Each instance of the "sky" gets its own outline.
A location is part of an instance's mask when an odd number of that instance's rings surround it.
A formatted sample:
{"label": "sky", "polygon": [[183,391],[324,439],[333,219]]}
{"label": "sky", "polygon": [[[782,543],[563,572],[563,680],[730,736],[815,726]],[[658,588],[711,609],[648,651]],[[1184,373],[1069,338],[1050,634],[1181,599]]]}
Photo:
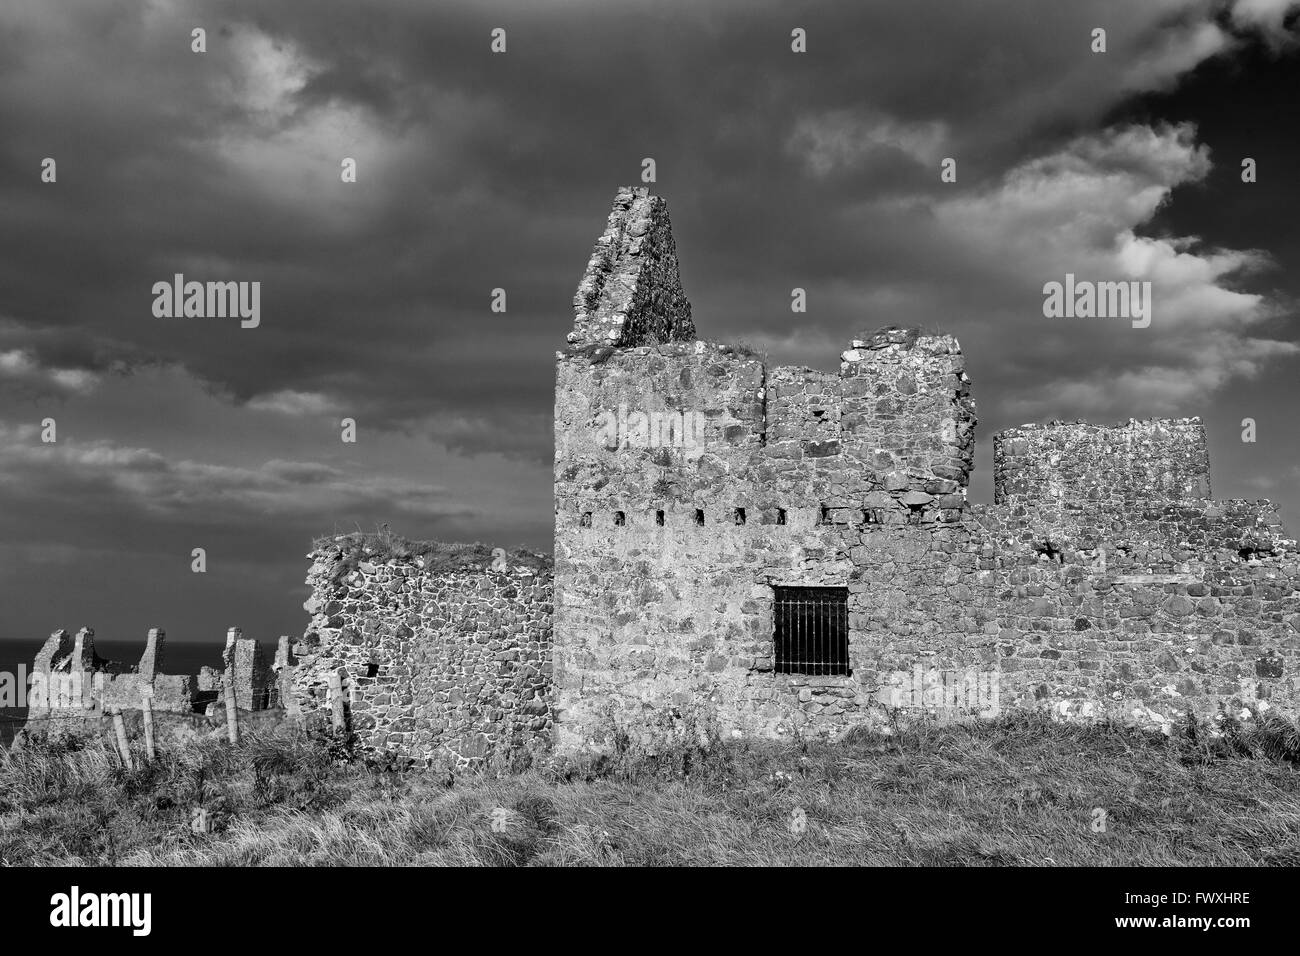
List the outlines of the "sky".
{"label": "sky", "polygon": [[[1207,421],[1215,497],[1276,500],[1293,536],[1300,528],[1299,323],[1300,197],[1294,115],[1300,80],[1300,1],[1148,0],[820,3],[416,0],[205,2],[122,0],[7,0],[0,12],[0,585],[7,613],[0,637],[30,638],[87,625],[112,641],[140,641],[152,625],[181,641],[221,641],[229,625],[268,642],[304,630],[306,555],[315,536],[387,525],[403,536],[550,549],[554,357],[572,323],[572,294],[620,184],[639,184],[645,157],[656,160],[652,191],[668,200],[686,289],[701,337],[758,346],[772,362],[832,369],[854,335],[892,324],[952,332],[964,347],[981,424],[971,498],[991,501],[991,435],[1016,423],[1199,415]],[[1152,282],[1153,323],[1044,317],[1043,285],[1066,277]],[[153,283],[186,278],[261,282],[261,320],[155,316]],[[807,290],[807,313],[790,312],[792,288]],[[356,420],[356,443],[341,441],[341,419]],[[1245,157],[1256,160],[1257,182],[1241,181]],[[342,182],[343,158],[356,160],[356,182]],[[791,50],[793,29],[806,31],[806,53]],[[956,182],[941,181],[943,160],[956,160]],[[1256,442],[1240,440],[1246,417],[1256,420]],[[206,572],[192,571],[193,548],[205,549]],[[491,310],[495,288],[506,289],[506,312]],[[491,51],[493,29],[505,30],[505,53]],[[193,29],[206,30],[206,52],[192,50]],[[56,160],[56,181],[42,182],[44,159]],[[44,419],[54,418],[56,441],[41,441]]]}

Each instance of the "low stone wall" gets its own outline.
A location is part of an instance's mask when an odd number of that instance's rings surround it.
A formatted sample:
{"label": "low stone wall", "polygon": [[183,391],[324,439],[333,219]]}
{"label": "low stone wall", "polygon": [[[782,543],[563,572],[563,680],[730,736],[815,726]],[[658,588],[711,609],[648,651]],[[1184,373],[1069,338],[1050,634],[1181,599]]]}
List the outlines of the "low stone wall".
{"label": "low stone wall", "polygon": [[[164,711],[155,712],[153,717],[155,744],[160,752],[182,747],[194,741],[212,739],[226,741],[228,737],[225,708],[214,708],[211,714]],[[93,713],[88,711],[80,714],[45,715],[31,718],[15,738],[12,747],[21,748],[32,741],[65,735],[100,737],[116,751],[116,739],[113,719],[107,713]],[[237,716],[240,735],[266,734],[297,731],[298,727],[281,708],[274,708],[260,711],[240,711]],[[144,740],[143,716],[141,710],[124,710],[122,714],[125,730],[133,752],[143,754]]]}
{"label": "low stone wall", "polygon": [[62,629],[53,632],[34,659],[28,695],[29,721],[52,715],[69,717],[83,711],[90,719],[114,710],[139,711],[146,696],[153,711],[186,714],[201,711],[218,698],[227,674],[233,680],[238,708],[249,711],[263,710],[275,703],[275,677],[257,642],[243,638],[240,628],[229,629],[223,655],[224,671],[205,667],[199,676],[164,674],[165,632],[162,628],[151,628],[140,662],[134,666],[99,657],[94,644],[94,629],[84,627],[74,636]]}
{"label": "low stone wall", "polygon": [[520,551],[510,554],[477,546],[427,546],[424,552],[382,553],[362,539],[345,537],[324,543],[313,553],[308,579],[313,594],[305,607],[313,614],[306,638],[293,647],[290,709],[308,720],[331,720],[330,676],[339,676],[346,720],[368,752],[388,751],[427,762],[446,760],[459,765],[477,764],[504,750],[549,748],[552,719],[551,690],[552,569],[549,558]]}

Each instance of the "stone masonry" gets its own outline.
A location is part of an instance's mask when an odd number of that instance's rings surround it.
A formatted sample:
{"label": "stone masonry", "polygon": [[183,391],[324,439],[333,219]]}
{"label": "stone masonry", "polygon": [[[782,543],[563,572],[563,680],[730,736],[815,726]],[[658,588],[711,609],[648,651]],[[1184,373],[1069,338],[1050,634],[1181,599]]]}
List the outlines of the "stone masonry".
{"label": "stone masonry", "polygon": [[[146,695],[160,714],[217,711],[224,681],[232,677],[239,709],[280,713],[304,723],[342,721],[366,750],[463,768],[522,750],[573,753],[606,749],[622,734],[645,741],[706,727],[730,736],[830,736],[912,715],[965,718],[1033,708],[1063,719],[1109,718],[1167,730],[1186,717],[1300,711],[1300,554],[1269,501],[1213,500],[1205,428],[1198,418],[1023,425],[994,436],[994,504],[968,502],[977,418],[961,347],[951,335],[890,327],[851,336],[837,372],[770,365],[752,350],[697,339],[665,202],[639,187],[619,190],[574,298],[574,325],[556,359],[554,556],[354,534],[321,540],[309,556],[310,624],[300,642],[282,638],[272,661],[235,627],[227,635],[222,671],[206,668],[195,678],[164,674],[164,632],[154,628],[137,666],[100,659],[90,629],[54,632],[34,662],[30,717],[98,716],[114,708],[136,710]],[[782,656],[778,632],[800,594],[831,602],[848,651],[831,667]]]}
{"label": "stone masonry", "polygon": [[54,719],[96,719],[114,710],[133,711],[142,709],[142,698],[147,697],[154,712],[184,714],[201,712],[218,699],[225,673],[233,676],[238,708],[249,711],[264,710],[273,703],[267,689],[270,671],[263,666],[259,643],[242,638],[239,628],[229,629],[224,672],[205,667],[199,677],[163,673],[166,632],[160,628],[149,629],[145,650],[136,666],[101,658],[95,649],[93,628],[83,628],[74,636],[62,629],[53,632],[34,659],[28,695],[27,730],[40,731]]}
{"label": "stone masonry", "polygon": [[[1016,708],[1042,710],[1062,719],[1110,718],[1165,729],[1190,715],[1249,714],[1273,708],[1294,717],[1300,703],[1300,556],[1268,501],[1213,500],[1204,427],[1199,419],[1027,425],[994,436],[995,503],[973,506],[967,496],[978,422],[961,348],[953,336],[891,327],[851,336],[837,372],[771,366],[752,350],[697,339],[664,200],[621,188],[575,295],[573,328],[555,360],[555,558],[476,546],[401,544],[354,536],[323,540],[311,555],[308,633],[276,654],[277,687],[291,713],[321,721],[333,713],[335,684],[345,720],[368,750],[470,765],[517,747],[573,753],[608,748],[619,734],[647,740],[704,725],[731,736],[831,736],[913,714],[968,719]],[[778,602],[794,588],[822,589],[843,603],[848,660],[832,675],[777,660]]]}
{"label": "stone masonry", "polygon": [[604,233],[599,237],[574,299],[575,329],[568,337],[570,344],[595,343],[604,346],[624,347],[650,342],[693,339],[695,335],[690,306],[681,287],[675,246],[665,200],[649,196],[646,188],[623,187],[618,193]]}
{"label": "stone masonry", "polygon": [[[839,374],[768,365],[752,353],[695,339],[673,317],[681,314],[675,255],[669,268],[630,254],[609,256],[608,228],[592,258],[629,288],[671,273],[670,315],[638,315],[635,334],[623,337],[591,319],[581,292],[568,349],[557,354],[555,493],[555,679],[557,744],[565,752],[607,746],[615,729],[635,735],[669,715],[703,711],[725,732],[763,736],[833,734],[901,712],[990,715],[1010,707],[1046,709],[1062,717],[1110,717],[1164,728],[1184,716],[1274,707],[1296,714],[1300,649],[1300,561],[1269,502],[1211,500],[1204,428],[1199,419],[1136,421],[1110,428],[1078,423],[1023,426],[995,436],[995,504],[977,507],[966,500],[976,419],[960,347],[951,336],[890,328],[856,336],[842,355]],[[847,589],[849,675],[778,674],[773,667],[775,588],[824,585]],[[703,432],[689,449],[662,425],[692,413],[703,415]],[[611,225],[634,194],[621,189]],[[600,429],[617,411],[617,441]]]}
{"label": "stone masonry", "polygon": [[368,752],[389,751],[427,763],[447,761],[459,766],[474,765],[506,751],[548,749],[552,725],[551,673],[552,566],[549,558],[520,550],[511,554],[478,546],[431,546],[422,551],[382,554],[363,537],[344,536],[322,542],[313,553],[308,582],[313,592],[305,606],[313,616],[306,637],[292,648],[288,708],[308,720],[327,720],[331,713],[330,676],[337,676],[347,724]]}

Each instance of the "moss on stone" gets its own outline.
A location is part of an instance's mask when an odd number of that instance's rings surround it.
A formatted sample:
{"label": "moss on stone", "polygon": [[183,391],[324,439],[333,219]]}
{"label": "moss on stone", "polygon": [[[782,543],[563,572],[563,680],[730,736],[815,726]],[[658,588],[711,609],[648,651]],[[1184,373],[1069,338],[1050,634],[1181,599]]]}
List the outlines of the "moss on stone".
{"label": "moss on stone", "polygon": [[[385,563],[392,560],[421,561],[424,569],[431,572],[484,571],[491,567],[496,548],[482,543],[453,543],[434,541],[414,541],[385,530],[371,533],[359,532],[318,538],[314,542],[311,557],[318,560],[331,558],[335,562],[330,577],[336,581],[358,567],[362,562]],[[535,570],[549,570],[553,563],[550,556],[520,548],[512,550],[503,549],[510,566],[522,565]]]}

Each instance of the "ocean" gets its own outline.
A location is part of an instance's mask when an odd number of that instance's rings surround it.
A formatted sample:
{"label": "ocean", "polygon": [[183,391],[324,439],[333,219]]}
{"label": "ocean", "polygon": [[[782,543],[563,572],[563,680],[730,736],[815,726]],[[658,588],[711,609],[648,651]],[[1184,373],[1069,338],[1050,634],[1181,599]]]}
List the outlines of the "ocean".
{"label": "ocean", "polygon": [[[163,673],[196,675],[203,665],[220,668],[224,642],[177,642],[165,643],[162,665]],[[33,659],[46,638],[31,639],[0,639],[0,674],[8,674],[16,683],[19,663],[23,665],[29,675]],[[138,640],[118,642],[96,638],[95,648],[100,657],[135,664],[143,650],[143,642]],[[4,707],[5,701],[0,701],[0,744],[7,745],[26,718],[26,707]]]}

